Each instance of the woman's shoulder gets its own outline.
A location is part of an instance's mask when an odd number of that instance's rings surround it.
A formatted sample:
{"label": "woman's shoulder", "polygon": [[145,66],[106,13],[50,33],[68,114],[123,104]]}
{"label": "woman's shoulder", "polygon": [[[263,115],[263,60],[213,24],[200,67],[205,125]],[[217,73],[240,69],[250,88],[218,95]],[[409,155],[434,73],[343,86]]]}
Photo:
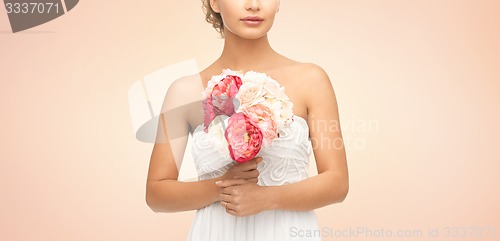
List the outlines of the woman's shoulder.
{"label": "woman's shoulder", "polygon": [[195,102],[201,100],[202,96],[203,86],[202,80],[199,73],[194,74],[182,76],[174,80],[169,86],[166,94],[166,98],[173,103],[182,104],[186,104]]}
{"label": "woman's shoulder", "polygon": [[289,66],[289,70],[294,73],[294,75],[301,77],[306,77],[315,79],[327,77],[327,73],[326,72],[322,67],[317,64],[309,62],[301,62],[293,60],[292,59]]}
{"label": "woman's shoulder", "polygon": [[[292,81],[289,84],[294,88],[299,89],[305,99],[311,96],[320,96],[324,94],[328,94],[332,87],[332,84],[328,75],[326,71],[319,65],[314,63],[308,62],[301,62],[295,61],[290,65],[282,72],[287,72],[288,81]],[[304,88],[305,85],[308,88]]]}
{"label": "woman's shoulder", "polygon": [[301,62],[287,58],[282,65],[279,72],[283,73],[286,77],[286,79],[296,84],[299,83],[303,85],[306,81],[309,87],[309,83],[315,85],[325,86],[325,84],[330,84],[330,80],[328,75],[326,71],[319,65],[311,62]]}
{"label": "woman's shoulder", "polygon": [[176,86],[179,88],[181,88],[185,86],[188,86],[199,81],[200,81],[200,73],[194,73],[196,74],[185,75],[180,77],[176,79],[172,82],[172,85]]}

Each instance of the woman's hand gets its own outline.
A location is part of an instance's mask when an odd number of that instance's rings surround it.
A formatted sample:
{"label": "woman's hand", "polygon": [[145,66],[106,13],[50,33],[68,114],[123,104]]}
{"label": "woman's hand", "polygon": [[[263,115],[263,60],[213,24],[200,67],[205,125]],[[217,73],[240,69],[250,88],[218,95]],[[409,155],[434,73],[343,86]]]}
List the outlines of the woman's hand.
{"label": "woman's hand", "polygon": [[255,183],[246,181],[242,179],[229,179],[231,180],[219,181],[215,184],[221,188],[219,198],[221,201],[221,205],[225,207],[227,213],[240,217],[244,216],[253,215],[261,212],[270,209],[269,194],[266,190],[268,190],[266,186],[260,186]]}
{"label": "woman's hand", "polygon": [[225,174],[220,177],[219,180],[224,181],[224,180],[235,179],[242,179],[248,182],[257,183],[258,181],[259,172],[257,169],[257,165],[261,160],[262,162],[262,157],[255,157],[251,160],[243,163],[237,163],[228,169]]}

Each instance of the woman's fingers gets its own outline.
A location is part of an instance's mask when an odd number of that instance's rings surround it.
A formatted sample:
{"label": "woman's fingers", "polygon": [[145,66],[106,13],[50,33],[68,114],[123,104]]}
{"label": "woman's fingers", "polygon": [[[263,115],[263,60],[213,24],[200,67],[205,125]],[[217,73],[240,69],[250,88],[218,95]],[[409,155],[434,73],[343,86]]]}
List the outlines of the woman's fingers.
{"label": "woman's fingers", "polygon": [[255,157],[255,158],[247,162],[240,164],[243,169],[243,171],[250,171],[256,169],[259,162],[260,163],[262,161],[262,157]]}
{"label": "woman's fingers", "polygon": [[259,172],[256,168],[255,170],[249,171],[245,173],[245,179],[250,179],[258,177],[260,173]]}
{"label": "woman's fingers", "polygon": [[231,202],[231,195],[227,193],[222,193],[222,191],[219,195],[219,199],[220,201]]}
{"label": "woman's fingers", "polygon": [[247,181],[251,179],[258,178],[258,177],[260,173],[256,168],[255,170],[244,172],[243,172],[238,175],[233,176],[233,179],[242,179],[247,180]]}
{"label": "woman's fingers", "polygon": [[221,181],[219,181],[215,182],[216,185],[222,188],[224,188],[235,185],[239,185],[243,184],[247,182],[247,180],[238,178],[239,179],[232,179]]}
{"label": "woman's fingers", "polygon": [[256,179],[260,174],[257,168],[258,163],[259,163],[264,159],[261,157],[255,157],[255,158],[247,162],[243,163],[238,163],[229,168],[226,172],[223,177],[223,180],[234,179],[242,179],[248,181],[252,180],[251,182],[257,183]]}
{"label": "woman's fingers", "polygon": [[247,179],[248,182],[258,183],[258,178],[253,178],[251,179]]}

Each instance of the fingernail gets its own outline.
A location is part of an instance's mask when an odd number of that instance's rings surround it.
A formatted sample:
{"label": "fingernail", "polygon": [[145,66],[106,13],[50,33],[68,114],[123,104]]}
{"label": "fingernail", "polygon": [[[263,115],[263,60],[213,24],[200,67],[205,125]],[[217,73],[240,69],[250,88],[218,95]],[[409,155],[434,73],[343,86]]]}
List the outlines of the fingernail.
{"label": "fingernail", "polygon": [[222,181],[217,181],[214,183],[218,184],[222,183]]}

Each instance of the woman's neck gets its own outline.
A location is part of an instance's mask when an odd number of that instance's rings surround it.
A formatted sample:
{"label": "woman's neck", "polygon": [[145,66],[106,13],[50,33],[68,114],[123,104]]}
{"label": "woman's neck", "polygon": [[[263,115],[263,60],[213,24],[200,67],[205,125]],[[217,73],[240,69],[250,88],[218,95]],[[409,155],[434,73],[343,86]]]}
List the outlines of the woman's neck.
{"label": "woman's neck", "polygon": [[217,62],[222,69],[228,68],[234,70],[240,70],[244,72],[251,70],[259,71],[269,65],[278,54],[272,49],[267,38],[267,34],[261,38],[252,40],[250,39],[244,39],[226,30],[225,41],[223,51]]}

